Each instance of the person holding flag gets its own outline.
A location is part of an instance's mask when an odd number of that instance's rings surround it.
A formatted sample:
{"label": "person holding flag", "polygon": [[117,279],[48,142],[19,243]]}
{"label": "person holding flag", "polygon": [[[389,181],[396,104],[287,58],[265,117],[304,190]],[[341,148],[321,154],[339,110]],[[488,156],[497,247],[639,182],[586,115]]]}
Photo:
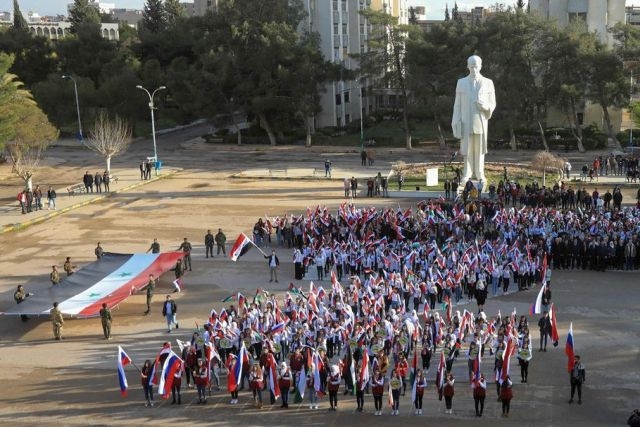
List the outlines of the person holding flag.
{"label": "person holding flag", "polygon": [[262,392],[264,385],[264,381],[262,369],[258,363],[254,363],[251,368],[249,379],[249,383],[253,394],[254,404],[255,408],[261,409],[263,404],[262,396]]}
{"label": "person holding flag", "polygon": [[424,371],[418,369],[414,382],[412,394],[412,399],[414,403],[415,407],[415,415],[422,415],[422,411],[424,390],[427,386],[427,382],[424,375]]}
{"label": "person holding flag", "polygon": [[204,359],[200,358],[197,363],[198,363],[195,374],[195,382],[197,387],[198,395],[198,404],[207,404],[206,394],[206,390],[208,383],[209,376],[208,369]]}
{"label": "person holding flag", "polygon": [[282,403],[281,408],[288,408],[289,389],[291,388],[292,382],[292,376],[291,371],[284,360],[280,365],[279,374],[279,386],[282,398]]}
{"label": "person holding flag", "polygon": [[153,393],[152,375],[153,367],[150,360],[146,359],[142,367],[140,372],[141,378],[141,384],[143,388],[145,397],[145,407],[151,406],[152,407],[154,406]]}
{"label": "person holding flag", "polygon": [[518,360],[521,370],[521,383],[527,383],[528,377],[528,370],[530,361],[532,357],[530,338],[527,330],[524,331],[522,343],[519,347],[517,356]]}
{"label": "person holding flag", "polygon": [[512,385],[513,385],[509,375],[507,375],[502,382],[500,390],[500,396],[502,403],[502,417],[509,417],[510,403],[513,397]]}
{"label": "person holding flag", "polygon": [[444,382],[443,393],[445,400],[446,409],[445,413],[452,414],[452,402],[455,391],[454,387],[455,379],[452,372],[447,372],[446,378]]}
{"label": "person holding flag", "polygon": [[479,378],[475,379],[472,384],[473,390],[473,395],[475,407],[476,416],[481,417],[483,413],[484,408],[484,404],[486,396],[486,380],[483,374],[481,372]]}
{"label": "person holding flag", "polygon": [[539,320],[538,324],[540,331],[540,347],[539,351],[543,351],[546,352],[547,342],[550,335],[552,331],[551,322],[548,311],[544,311],[543,316]]}
{"label": "person holding flag", "polygon": [[372,392],[374,399],[375,412],[374,416],[378,416],[382,415],[382,399],[384,392],[384,378],[381,372],[375,368],[374,373],[372,380]]}
{"label": "person holding flag", "polygon": [[395,371],[397,372],[402,384],[402,396],[405,396],[406,392],[407,375],[409,370],[409,366],[404,352],[401,352],[400,357],[396,365]]}
{"label": "person holding flag", "polygon": [[331,372],[327,381],[327,386],[329,393],[330,406],[329,410],[333,411],[337,411],[337,402],[338,404],[337,396],[341,381],[339,369],[337,365],[331,365]]}
{"label": "person holding flag", "polygon": [[238,404],[238,379],[237,374],[239,361],[236,355],[231,353],[228,357],[226,364],[226,367],[228,371],[227,382],[227,390],[231,395],[231,399],[230,404]]}
{"label": "person holding flag", "polygon": [[577,389],[578,399],[578,404],[582,404],[581,393],[582,388],[582,384],[586,381],[586,371],[584,366],[579,355],[574,355],[573,365],[570,372],[571,390],[571,397],[569,401],[570,404],[573,403],[574,395]]}
{"label": "person holding flag", "polygon": [[316,369],[315,363],[310,363],[308,373],[306,377],[306,382],[307,392],[309,396],[309,409],[318,409],[319,405],[318,404],[318,398],[316,393],[315,382],[315,377],[314,372]]}
{"label": "person holding flag", "polygon": [[400,377],[398,369],[394,369],[391,374],[391,377],[389,383],[389,403],[392,409],[391,415],[399,415],[399,403],[400,393],[402,389],[402,381]]}

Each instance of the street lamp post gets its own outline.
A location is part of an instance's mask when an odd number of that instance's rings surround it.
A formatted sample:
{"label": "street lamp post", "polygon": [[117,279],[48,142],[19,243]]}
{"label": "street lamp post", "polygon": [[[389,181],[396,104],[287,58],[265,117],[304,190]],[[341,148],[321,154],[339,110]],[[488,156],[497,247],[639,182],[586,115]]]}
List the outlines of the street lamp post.
{"label": "street lamp post", "polygon": [[362,84],[361,79],[358,79],[359,98],[360,120],[360,134],[361,150],[365,149],[364,148],[364,138],[363,117],[363,112],[362,91]]}
{"label": "street lamp post", "polygon": [[155,130],[154,103],[154,97],[157,92],[166,89],[166,86],[161,86],[156,89],[151,93],[141,85],[137,85],[136,88],[144,91],[148,95],[149,99],[149,106],[151,114],[152,130],[152,135],[154,151],[155,171],[156,177],[158,173],[158,162],[157,151]]}
{"label": "street lamp post", "polygon": [[62,79],[67,79],[72,81],[74,85],[75,99],[76,103],[77,115],[79,130],[78,139],[79,141],[83,141],[83,137],[81,121],[79,102],[77,83],[75,79],[72,76],[68,75],[61,75]]}

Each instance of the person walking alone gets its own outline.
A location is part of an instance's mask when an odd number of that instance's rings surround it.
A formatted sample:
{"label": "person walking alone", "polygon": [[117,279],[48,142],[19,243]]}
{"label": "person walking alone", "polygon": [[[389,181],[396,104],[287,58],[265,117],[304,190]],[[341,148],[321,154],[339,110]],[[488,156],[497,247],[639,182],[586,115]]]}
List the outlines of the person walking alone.
{"label": "person walking alone", "polygon": [[271,255],[265,255],[264,258],[268,260],[268,264],[270,272],[270,278],[269,282],[273,282],[275,280],[276,284],[278,281],[277,274],[277,270],[279,266],[280,263],[278,258],[274,250],[273,249]]}
{"label": "person walking alone", "polygon": [[172,300],[170,295],[166,295],[166,300],[163,306],[162,314],[166,319],[168,331],[166,332],[171,333],[172,325],[175,325],[176,329],[179,329],[179,325],[176,318],[177,312],[177,304]]}
{"label": "person walking alone", "polygon": [[99,313],[100,313],[101,322],[104,336],[106,340],[111,340],[111,329],[112,317],[111,312],[106,303],[103,303]]}

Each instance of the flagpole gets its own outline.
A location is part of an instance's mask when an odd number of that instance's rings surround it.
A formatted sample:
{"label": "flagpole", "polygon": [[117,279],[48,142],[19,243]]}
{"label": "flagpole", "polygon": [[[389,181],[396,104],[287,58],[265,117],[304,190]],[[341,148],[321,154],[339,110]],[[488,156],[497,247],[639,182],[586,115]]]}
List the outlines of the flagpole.
{"label": "flagpole", "polygon": [[262,249],[253,242],[253,240],[249,239],[249,240],[254,247],[255,247],[266,257],[268,256]]}

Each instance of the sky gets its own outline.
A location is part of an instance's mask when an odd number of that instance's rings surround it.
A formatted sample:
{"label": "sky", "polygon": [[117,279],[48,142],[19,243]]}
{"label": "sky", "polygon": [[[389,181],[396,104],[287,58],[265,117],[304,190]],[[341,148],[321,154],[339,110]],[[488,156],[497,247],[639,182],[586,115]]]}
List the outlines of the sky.
{"label": "sky", "polygon": [[[24,12],[33,11],[43,15],[49,15],[66,14],[67,4],[72,2],[72,0],[19,0],[20,9]],[[456,0],[409,0],[409,5],[416,6],[425,6],[427,14],[426,19],[443,19],[444,16],[445,4],[449,4],[450,10]],[[457,0],[459,10],[467,11],[477,6],[482,6],[487,7],[499,3],[509,6],[515,4],[517,0]],[[104,3],[115,3],[116,7],[121,8],[131,8],[142,9],[146,0],[108,0]],[[13,0],[0,0],[0,11],[12,11]],[[626,0],[627,5],[634,4],[640,6],[640,0]]]}

